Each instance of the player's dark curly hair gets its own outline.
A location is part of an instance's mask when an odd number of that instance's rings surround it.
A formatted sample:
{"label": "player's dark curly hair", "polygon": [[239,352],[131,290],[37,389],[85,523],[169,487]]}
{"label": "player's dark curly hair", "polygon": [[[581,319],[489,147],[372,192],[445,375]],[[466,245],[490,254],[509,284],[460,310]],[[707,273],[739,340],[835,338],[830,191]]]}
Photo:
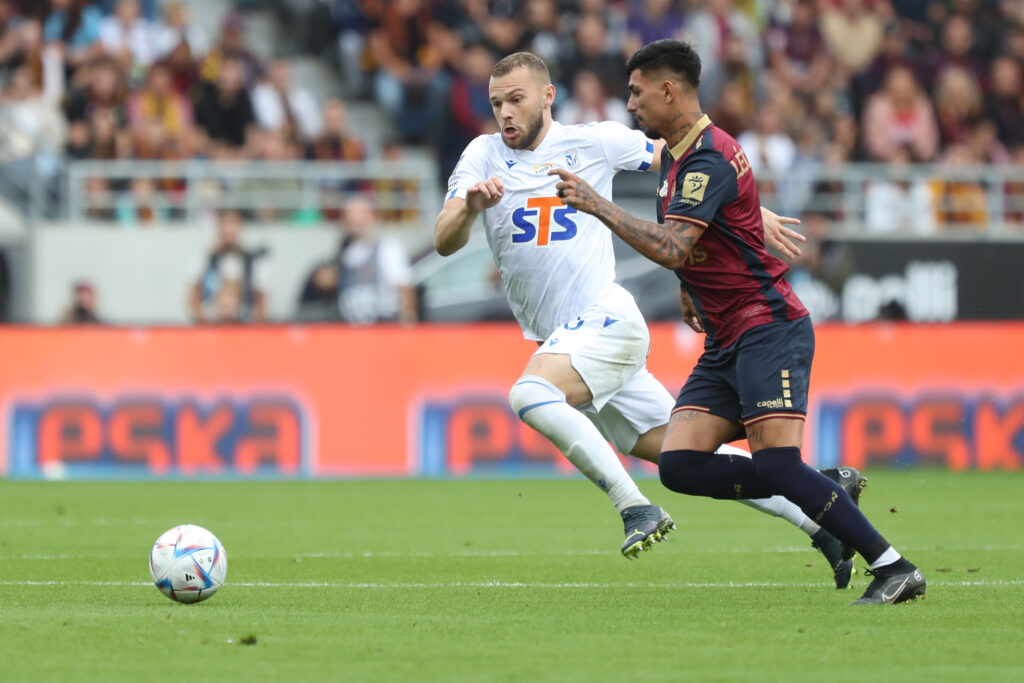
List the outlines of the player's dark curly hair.
{"label": "player's dark curly hair", "polygon": [[644,74],[657,70],[666,69],[684,80],[695,89],[699,86],[701,67],[700,57],[690,44],[681,40],[663,39],[648,44],[636,51],[629,59],[626,65],[628,74],[638,69]]}

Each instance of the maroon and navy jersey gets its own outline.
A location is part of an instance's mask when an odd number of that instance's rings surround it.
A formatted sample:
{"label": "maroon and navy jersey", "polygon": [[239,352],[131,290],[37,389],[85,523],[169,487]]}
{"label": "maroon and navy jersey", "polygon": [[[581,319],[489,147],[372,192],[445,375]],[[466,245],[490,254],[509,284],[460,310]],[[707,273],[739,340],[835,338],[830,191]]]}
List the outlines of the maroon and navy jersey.
{"label": "maroon and navy jersey", "polygon": [[663,150],[658,208],[659,222],[674,220],[706,228],[692,249],[684,267],[675,272],[691,296],[707,332],[706,348],[727,348],[750,328],[769,323],[796,319],[809,314],[783,277],[789,268],[782,260],[770,254],[765,246],[757,187],[747,158],[737,142],[704,116],[683,140],[670,150]]}

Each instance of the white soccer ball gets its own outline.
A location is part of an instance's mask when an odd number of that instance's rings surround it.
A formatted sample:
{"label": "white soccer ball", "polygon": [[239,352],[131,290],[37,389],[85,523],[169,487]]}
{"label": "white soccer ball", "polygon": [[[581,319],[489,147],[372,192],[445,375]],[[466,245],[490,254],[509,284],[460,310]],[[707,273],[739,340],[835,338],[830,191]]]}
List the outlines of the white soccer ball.
{"label": "white soccer ball", "polygon": [[227,574],[227,558],[224,548],[218,539],[209,531],[196,525],[186,524],[174,527],[163,534],[156,540],[149,557],[149,566],[152,578],[157,588],[166,596],[181,603],[194,603],[204,601],[216,593],[223,584]]}

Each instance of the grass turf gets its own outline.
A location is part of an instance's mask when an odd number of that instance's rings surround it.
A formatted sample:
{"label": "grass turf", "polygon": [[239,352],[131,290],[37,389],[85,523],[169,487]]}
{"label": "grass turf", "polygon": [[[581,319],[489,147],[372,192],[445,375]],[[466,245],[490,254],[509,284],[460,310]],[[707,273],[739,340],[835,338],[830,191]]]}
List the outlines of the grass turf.
{"label": "grass turf", "polygon": [[[868,583],[862,574],[854,578],[854,591],[835,591],[824,563],[800,531],[737,504],[685,498],[668,493],[653,481],[641,485],[675,516],[680,529],[634,563],[617,555],[622,528],[602,495],[584,481],[448,481],[61,483],[0,481],[0,680],[470,680],[474,681],[737,680],[944,680],[1001,681],[1024,678],[1024,582],[1020,569],[1024,555],[1024,501],[1021,475],[920,471],[874,473],[861,505],[889,539],[924,570],[929,581],[927,600],[899,606],[847,608]],[[192,606],[173,604],[148,583],[148,547],[162,531],[183,521],[207,526],[221,538],[229,558],[227,585],[208,602]]]}

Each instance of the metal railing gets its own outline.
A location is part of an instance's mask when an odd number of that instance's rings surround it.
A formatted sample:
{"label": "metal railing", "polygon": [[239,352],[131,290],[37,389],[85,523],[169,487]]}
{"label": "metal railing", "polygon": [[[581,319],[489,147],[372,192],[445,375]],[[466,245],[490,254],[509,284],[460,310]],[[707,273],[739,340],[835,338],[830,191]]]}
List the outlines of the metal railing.
{"label": "metal railing", "polygon": [[[803,218],[805,223],[820,219],[831,236],[883,239],[890,237],[909,238],[1019,238],[1024,237],[1024,165],[991,166],[897,165],[854,163],[833,166],[805,163],[783,173],[760,170],[757,177],[761,203],[775,211]],[[648,174],[626,174],[615,182],[615,200],[624,202],[649,201],[653,209],[654,183]]]}
{"label": "metal railing", "polygon": [[66,216],[70,222],[194,223],[211,210],[232,209],[243,211],[250,221],[314,224],[336,218],[349,196],[367,193],[374,202],[380,221],[417,228],[429,215],[431,221],[440,201],[436,165],[425,159],[410,159],[397,162],[240,162],[80,161],[68,163],[65,186]]}
{"label": "metal railing", "polygon": [[[436,165],[428,159],[414,158],[397,162],[244,162],[68,161],[59,184],[18,176],[4,194],[11,198],[21,197],[20,207],[30,219],[35,216],[82,222],[137,223],[153,220],[165,223],[194,223],[205,212],[226,208],[242,209],[252,221],[313,223],[333,219],[350,194],[370,192],[382,220],[411,228],[431,225],[442,200]],[[941,237],[971,239],[1024,237],[1024,165],[897,165],[854,163],[832,166],[805,162],[784,173],[757,172],[761,203],[783,213],[825,221],[829,234],[851,237],[883,238]],[[621,174],[615,185],[615,198],[630,206],[653,205],[654,178],[640,174]]]}

